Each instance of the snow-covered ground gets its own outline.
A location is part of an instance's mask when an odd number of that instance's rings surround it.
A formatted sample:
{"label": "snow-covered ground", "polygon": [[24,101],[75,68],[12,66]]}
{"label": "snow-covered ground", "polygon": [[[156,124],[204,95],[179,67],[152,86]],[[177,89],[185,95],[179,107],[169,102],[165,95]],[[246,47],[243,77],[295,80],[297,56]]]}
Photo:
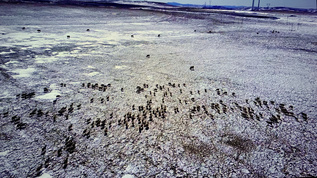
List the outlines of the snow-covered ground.
{"label": "snow-covered ground", "polygon": [[272,13],[257,13],[279,19],[246,17],[205,10],[201,12],[193,11],[189,12],[165,9],[147,10],[137,10],[30,4],[1,4],[0,13],[0,177],[151,177],[197,177],[209,176],[220,177],[284,177],[317,176],[316,136],[317,102],[317,38],[316,33],[317,17],[313,15]]}

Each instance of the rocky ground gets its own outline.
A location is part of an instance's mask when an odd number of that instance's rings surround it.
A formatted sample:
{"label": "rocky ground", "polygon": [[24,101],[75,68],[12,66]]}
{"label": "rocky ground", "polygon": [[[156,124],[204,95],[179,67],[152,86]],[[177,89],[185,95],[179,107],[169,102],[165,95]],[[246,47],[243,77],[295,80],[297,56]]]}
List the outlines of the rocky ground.
{"label": "rocky ground", "polygon": [[290,14],[260,14],[276,18],[259,18],[229,15],[225,13],[165,10],[132,10],[126,9],[25,4],[1,4],[0,9],[0,63],[0,90],[0,177],[211,177],[317,177],[316,115],[317,40],[315,33],[317,19],[314,15]]}

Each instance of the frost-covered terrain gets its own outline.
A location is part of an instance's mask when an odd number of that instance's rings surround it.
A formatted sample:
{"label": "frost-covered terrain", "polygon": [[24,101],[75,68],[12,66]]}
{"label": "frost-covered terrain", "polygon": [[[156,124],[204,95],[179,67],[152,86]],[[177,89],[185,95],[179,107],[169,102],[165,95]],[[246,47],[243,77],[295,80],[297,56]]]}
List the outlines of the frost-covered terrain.
{"label": "frost-covered terrain", "polygon": [[257,13],[262,18],[246,17],[246,11],[241,15],[231,15],[223,11],[203,10],[182,11],[161,9],[151,10],[132,10],[126,9],[26,4],[0,4],[0,177],[194,177],[302,177],[317,176],[316,131],[317,108],[317,54],[317,17],[312,15],[271,13]]}

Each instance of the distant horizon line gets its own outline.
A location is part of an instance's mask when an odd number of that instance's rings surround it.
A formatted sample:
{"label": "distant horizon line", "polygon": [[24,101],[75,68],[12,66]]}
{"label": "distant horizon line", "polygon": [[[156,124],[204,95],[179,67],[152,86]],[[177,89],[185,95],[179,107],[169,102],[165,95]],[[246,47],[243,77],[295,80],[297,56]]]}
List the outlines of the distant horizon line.
{"label": "distant horizon line", "polygon": [[[240,9],[246,10],[252,8],[252,6],[238,5],[214,5],[208,4],[210,5],[204,4],[205,5],[199,4],[193,4],[189,3],[183,4],[185,3],[171,2],[160,2],[153,0],[0,0],[0,2],[12,2],[10,3],[19,2],[36,2],[43,3],[47,2],[52,3],[63,3],[68,2],[67,4],[72,2],[91,3],[99,3],[97,2],[104,3],[113,3],[120,4],[120,2],[129,2],[133,3],[144,2],[151,3],[164,4],[172,6],[185,7],[189,7],[217,9],[237,10]],[[284,8],[286,10],[295,10],[301,11],[306,10],[316,12],[317,9],[313,8],[303,8],[297,7],[277,6],[260,6],[260,8],[256,7],[255,6],[254,10],[269,10],[280,9]],[[123,3],[122,5],[126,4],[127,3]]]}
{"label": "distant horizon line", "polygon": [[[240,5],[209,5],[205,4],[203,5],[199,4],[195,4],[185,3],[186,4],[175,2],[167,2],[165,3],[171,5],[173,4],[177,4],[187,6],[185,5],[189,6],[206,7],[237,7],[252,8],[251,4],[250,6]],[[260,9],[266,9],[264,8],[268,9],[281,8],[298,9],[315,10],[317,9],[315,8],[305,8],[295,7],[279,6],[260,6]],[[144,0],[144,1],[137,0],[133,2],[156,2],[155,0],[153,1],[148,1]],[[165,2],[157,2],[159,3],[163,3]],[[257,7],[254,8],[257,9]]]}

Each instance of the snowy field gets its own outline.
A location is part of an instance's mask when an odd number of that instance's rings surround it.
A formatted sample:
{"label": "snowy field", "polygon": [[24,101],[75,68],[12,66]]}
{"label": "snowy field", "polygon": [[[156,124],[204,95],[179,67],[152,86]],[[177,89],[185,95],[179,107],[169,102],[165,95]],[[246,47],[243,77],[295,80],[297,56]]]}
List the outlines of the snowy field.
{"label": "snowy field", "polygon": [[222,11],[203,10],[199,11],[183,11],[163,9],[147,10],[25,4],[0,4],[0,173],[0,177],[204,177],[302,177],[317,176],[317,108],[317,35],[317,16],[306,14],[259,13],[255,15],[277,18],[259,18],[231,15]]}

